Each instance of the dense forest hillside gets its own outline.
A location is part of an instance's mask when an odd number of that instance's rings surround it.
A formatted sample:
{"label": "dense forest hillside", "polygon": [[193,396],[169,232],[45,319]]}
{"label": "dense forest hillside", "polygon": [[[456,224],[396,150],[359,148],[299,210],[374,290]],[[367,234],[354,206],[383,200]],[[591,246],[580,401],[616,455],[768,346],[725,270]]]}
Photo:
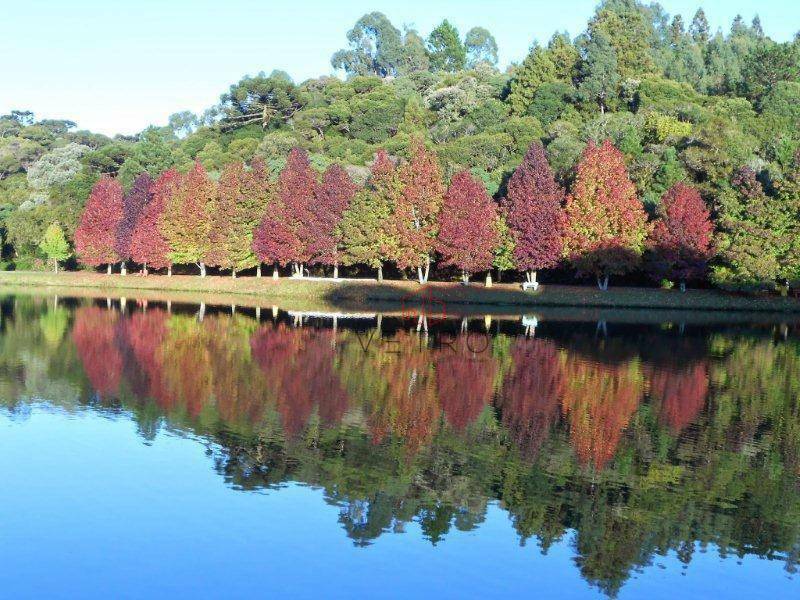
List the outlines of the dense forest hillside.
{"label": "dense forest hillside", "polygon": [[[219,103],[200,115],[180,111],[163,127],[151,127],[137,135],[109,137],[80,130],[69,120],[40,120],[22,109],[0,117],[0,216],[3,268],[44,268],[47,257],[66,258],[81,241],[74,236],[93,186],[99,203],[124,193],[124,211],[137,201],[135,181],[148,186],[167,172],[181,179],[183,191],[219,189],[220,198],[213,207],[230,211],[208,217],[225,222],[241,217],[233,234],[259,243],[254,223],[230,199],[248,185],[272,189],[280,198],[270,218],[280,224],[291,211],[279,189],[296,185],[306,163],[317,175],[322,196],[336,209],[311,228],[324,247],[302,259],[254,250],[266,263],[314,262],[375,268],[387,261],[412,274],[423,256],[436,266],[477,273],[489,266],[526,272],[562,266],[562,252],[571,268],[598,276],[629,272],[649,273],[653,279],[705,279],[726,287],[770,286],[800,279],[800,38],[780,43],[766,37],[757,16],[749,23],[737,16],[727,32],[713,31],[701,8],[691,19],[668,15],[659,4],[642,5],[634,0],[605,0],[577,38],[558,31],[503,72],[497,68],[497,41],[480,25],[462,34],[445,20],[425,37],[415,30],[401,31],[379,12],[364,15],[346,35],[346,46],[331,57],[331,65],[347,77],[322,77],[298,83],[281,70],[242,78],[221,95]],[[431,214],[431,237],[454,233],[404,257],[399,248],[374,261],[355,240],[380,213],[374,200],[398,182],[381,171],[382,156],[404,187],[400,196],[407,198],[418,169],[437,179],[439,204],[454,221],[446,224]],[[593,191],[605,176],[621,216],[634,214],[633,202],[641,202],[647,215],[626,220],[635,229],[575,235],[575,226],[556,242],[540,235],[593,210]],[[257,261],[233,246],[218,260],[171,252],[170,263],[203,263],[241,270],[254,267]],[[610,239],[635,256],[613,257],[626,268],[597,268],[596,250]],[[691,237],[694,256],[666,256],[653,248],[673,243],[676,237]],[[485,240],[475,259],[457,232],[481,214],[469,238]],[[534,212],[515,199],[526,191],[542,200]],[[232,240],[215,236],[211,225],[209,245],[221,248]],[[140,190],[139,210],[159,194]],[[553,248],[559,260],[530,251],[523,248]],[[604,164],[618,164],[618,173],[602,173]],[[249,165],[237,175],[235,164]],[[275,241],[261,239],[264,249]]]}

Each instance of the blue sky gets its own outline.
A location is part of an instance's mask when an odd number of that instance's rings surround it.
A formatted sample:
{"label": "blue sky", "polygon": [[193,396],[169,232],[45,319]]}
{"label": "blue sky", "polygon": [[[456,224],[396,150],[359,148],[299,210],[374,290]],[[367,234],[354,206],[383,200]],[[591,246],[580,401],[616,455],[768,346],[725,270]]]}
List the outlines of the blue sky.
{"label": "blue sky", "polygon": [[[573,36],[580,32],[593,12],[596,0],[493,0],[348,0],[341,2],[318,0],[273,1],[269,0],[139,0],[135,2],[109,2],[105,0],[9,0],[0,19],[0,55],[4,58],[0,77],[0,115],[12,109],[32,109],[39,118],[70,118],[81,127],[108,134],[137,132],[150,124],[164,124],[169,114],[186,109],[199,112],[215,103],[228,86],[244,75],[281,68],[298,80],[330,73],[329,55],[346,44],[345,33],[362,14],[375,10],[386,13],[396,26],[413,25],[424,35],[446,16],[463,33],[475,24],[487,27],[499,41],[501,66],[523,59],[532,40],[546,41],[555,30],[566,30]],[[749,21],[757,10],[767,35],[781,41],[789,40],[800,27],[800,3],[783,0],[765,0],[757,4],[747,0],[709,0],[702,5],[714,29],[721,26],[726,31],[737,12]],[[661,3],[669,14],[682,13],[688,23],[699,4],[697,0],[666,0]]]}

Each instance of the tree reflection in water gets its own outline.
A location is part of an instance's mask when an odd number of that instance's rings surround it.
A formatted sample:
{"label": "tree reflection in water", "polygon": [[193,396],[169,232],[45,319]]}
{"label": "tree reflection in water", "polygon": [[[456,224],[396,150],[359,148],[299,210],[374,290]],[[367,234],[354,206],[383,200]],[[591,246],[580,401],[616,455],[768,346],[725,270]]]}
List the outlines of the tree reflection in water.
{"label": "tree reflection in water", "polygon": [[[533,538],[544,552],[556,541],[573,535],[578,569],[588,581],[613,595],[636,568],[671,550],[687,564],[698,545],[716,544],[722,554],[753,554],[783,560],[794,573],[800,544],[800,344],[795,333],[773,336],[773,327],[686,327],[540,323],[533,338],[519,321],[509,321],[476,348],[457,325],[445,323],[418,332],[415,321],[387,317],[332,328],[330,319],[291,317],[282,312],[258,319],[246,311],[229,312],[129,303],[123,311],[119,303],[4,299],[0,360],[0,378],[13,412],[21,399],[46,395],[72,409],[76,395],[82,405],[129,411],[147,437],[165,426],[215,441],[214,465],[229,484],[244,489],[268,488],[292,480],[324,487],[328,501],[340,507],[339,519],[348,536],[361,546],[416,520],[431,543],[442,543],[451,529],[470,530],[480,527],[490,501],[506,509],[523,544]],[[481,318],[468,331],[484,331]]]}

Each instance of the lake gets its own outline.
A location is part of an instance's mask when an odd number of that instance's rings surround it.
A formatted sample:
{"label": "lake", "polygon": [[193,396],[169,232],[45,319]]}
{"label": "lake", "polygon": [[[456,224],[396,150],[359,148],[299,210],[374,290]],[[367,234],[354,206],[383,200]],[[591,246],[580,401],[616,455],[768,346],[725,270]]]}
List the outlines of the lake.
{"label": "lake", "polygon": [[455,597],[800,598],[800,325],[790,316],[600,312],[567,309],[529,315],[459,315],[418,307],[378,307],[359,313],[326,313],[209,304],[20,295],[0,297],[0,595],[4,597],[230,597],[286,595],[296,597]]}

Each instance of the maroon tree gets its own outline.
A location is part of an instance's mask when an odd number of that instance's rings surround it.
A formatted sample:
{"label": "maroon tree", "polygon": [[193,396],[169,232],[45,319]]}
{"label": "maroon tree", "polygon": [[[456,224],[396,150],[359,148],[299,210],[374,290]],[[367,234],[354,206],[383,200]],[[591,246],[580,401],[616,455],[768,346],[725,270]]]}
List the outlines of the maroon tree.
{"label": "maroon tree", "polygon": [[351,180],[347,173],[341,166],[334,164],[325,171],[322,182],[318,189],[315,207],[315,219],[306,227],[310,234],[309,253],[312,257],[312,262],[325,265],[333,265],[333,277],[338,279],[338,266],[340,261],[342,239],[338,228],[344,213],[349,208],[350,203],[358,188]]}
{"label": "maroon tree", "polygon": [[557,183],[546,157],[544,147],[538,142],[534,142],[529,148],[522,162],[509,179],[506,203],[508,212],[507,220],[515,243],[514,258],[518,268],[526,271],[527,282],[535,283],[537,270],[555,267],[562,256],[566,223],[562,205],[566,193]]}
{"label": "maroon tree", "polygon": [[439,213],[439,233],[437,243],[437,248],[443,259],[442,264],[446,266],[454,266],[461,269],[464,282],[468,282],[470,274],[490,269],[494,258],[493,252],[499,242],[499,236],[496,228],[497,218],[497,207],[487,193],[483,184],[466,171],[460,171],[454,177],[444,197],[442,209]]}
{"label": "maroon tree", "polygon": [[649,259],[648,264],[654,276],[680,280],[681,290],[685,290],[685,282],[705,275],[708,262],[713,255],[712,243],[713,227],[708,210],[698,190],[679,181],[662,196],[659,217],[656,221],[649,245]]}
{"label": "maroon tree", "polygon": [[74,236],[76,253],[80,262],[90,266],[108,265],[108,271],[110,275],[113,263],[118,262],[119,258],[117,251],[117,231],[123,212],[123,190],[118,180],[107,177],[103,177],[94,185]]}
{"label": "maroon tree", "polygon": [[130,191],[124,196],[122,214],[117,231],[116,250],[121,262],[121,275],[127,274],[126,262],[132,259],[131,248],[133,234],[146,206],[152,200],[152,191],[153,181],[146,172],[139,175],[135,180]]}
{"label": "maroon tree", "polygon": [[[310,259],[309,250],[309,240],[314,218],[314,206],[317,190],[317,181],[309,162],[307,153],[303,149],[293,148],[288,157],[286,165],[279,176],[277,197],[274,206],[262,220],[254,232],[253,249],[260,261],[280,265],[292,263],[294,276],[302,277],[304,272],[304,263]],[[277,276],[277,268],[273,275]]]}
{"label": "maroon tree", "polygon": [[168,200],[175,192],[180,180],[180,174],[174,169],[170,169],[162,174],[153,184],[151,190],[151,199],[144,207],[143,211],[134,228],[130,246],[130,256],[132,260],[142,265],[144,275],[148,274],[148,267],[159,269],[168,267],[171,276],[171,261],[169,257],[170,247],[161,231],[160,224]]}

